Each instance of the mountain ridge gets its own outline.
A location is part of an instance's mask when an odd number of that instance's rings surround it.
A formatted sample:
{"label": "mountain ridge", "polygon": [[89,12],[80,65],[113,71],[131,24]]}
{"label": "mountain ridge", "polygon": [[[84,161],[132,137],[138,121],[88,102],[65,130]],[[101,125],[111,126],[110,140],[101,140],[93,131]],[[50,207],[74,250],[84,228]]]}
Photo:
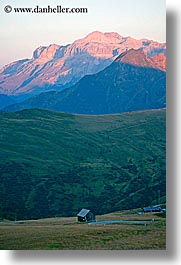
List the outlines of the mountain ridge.
{"label": "mountain ridge", "polygon": [[136,50],[132,49],[120,54],[113,63],[99,73],[92,75],[86,75],[79,81],[75,85],[60,92],[54,91],[40,94],[22,102],[8,107],[3,110],[8,111],[15,111],[27,108],[43,108],[72,113],[87,114],[104,114],[125,112],[138,110],[164,108],[165,107],[166,101],[166,76],[165,72],[154,68],[152,60],[148,59],[144,52],[141,50]]}
{"label": "mountain ridge", "polygon": [[166,44],[145,39],[137,40],[130,37],[124,37],[114,32],[110,32],[104,33],[96,31],[89,34],[85,37],[75,41],[71,44],[65,45],[52,44],[48,46],[41,46],[36,49],[35,50],[31,59],[23,59],[9,64],[0,69],[0,94],[14,95],[16,96],[24,94],[32,96],[48,90],[52,90],[52,86],[55,86],[58,91],[76,84],[84,75],[97,73],[105,68],[115,60],[119,54],[131,48],[137,49],[142,48],[146,55],[155,60],[155,67],[165,71],[166,67]]}

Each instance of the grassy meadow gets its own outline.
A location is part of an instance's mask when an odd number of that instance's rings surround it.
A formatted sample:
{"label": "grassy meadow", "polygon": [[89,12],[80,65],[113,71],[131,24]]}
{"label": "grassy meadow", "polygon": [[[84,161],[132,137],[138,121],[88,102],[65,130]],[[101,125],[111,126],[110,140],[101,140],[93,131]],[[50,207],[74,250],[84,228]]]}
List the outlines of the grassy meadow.
{"label": "grassy meadow", "polygon": [[[35,220],[18,221],[16,222],[4,220],[0,221],[0,249],[3,250],[78,250],[145,250],[143,249],[161,250],[166,248],[166,219],[164,214],[159,213],[155,214],[151,213],[140,215],[133,213],[136,211],[123,211],[97,216],[97,221],[106,220],[151,220],[145,224],[123,223],[107,225],[90,225],[86,223],[78,223],[76,217],[71,217],[51,218]],[[155,222],[151,222],[152,218],[154,218]]]}

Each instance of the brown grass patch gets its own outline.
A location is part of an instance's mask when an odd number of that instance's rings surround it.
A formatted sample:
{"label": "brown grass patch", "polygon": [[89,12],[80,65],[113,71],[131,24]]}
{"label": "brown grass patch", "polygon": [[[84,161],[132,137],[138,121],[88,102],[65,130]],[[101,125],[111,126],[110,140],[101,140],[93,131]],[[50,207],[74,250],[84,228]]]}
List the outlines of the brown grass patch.
{"label": "brown grass patch", "polygon": [[154,218],[156,222],[152,223],[151,222],[146,225],[127,224],[97,225],[96,226],[85,224],[78,224],[76,218],[54,218],[16,222],[0,222],[0,249],[15,249],[19,250],[40,249],[44,250],[51,249],[76,249],[95,250],[108,249],[112,250],[145,249],[166,249],[166,219],[164,219],[158,215],[150,214],[141,215],[125,213],[126,212],[118,212],[116,213],[99,216],[98,215],[97,220],[142,220]]}

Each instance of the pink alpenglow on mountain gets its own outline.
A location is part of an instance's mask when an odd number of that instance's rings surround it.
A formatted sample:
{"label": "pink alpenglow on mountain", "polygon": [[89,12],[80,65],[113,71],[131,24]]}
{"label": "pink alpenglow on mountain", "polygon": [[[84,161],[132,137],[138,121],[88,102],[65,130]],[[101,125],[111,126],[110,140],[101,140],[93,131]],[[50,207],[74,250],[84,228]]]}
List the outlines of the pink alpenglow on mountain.
{"label": "pink alpenglow on mountain", "polygon": [[[35,50],[31,59],[20,60],[9,64],[3,67],[0,71],[0,94],[13,95],[17,96],[22,95],[35,95],[50,90],[61,90],[73,85],[86,75],[98,73],[112,63],[119,55],[128,50],[132,49],[141,49],[146,54],[149,65],[160,70],[165,71],[166,69],[166,44],[145,39],[137,40],[130,37],[124,37],[114,32],[103,33],[98,31],[94,31],[83,38],[75,41],[71,44],[65,46],[54,44],[49,45],[48,47],[42,46]],[[137,65],[147,64],[148,62],[137,62]],[[136,61],[136,58],[131,58],[132,62]]]}

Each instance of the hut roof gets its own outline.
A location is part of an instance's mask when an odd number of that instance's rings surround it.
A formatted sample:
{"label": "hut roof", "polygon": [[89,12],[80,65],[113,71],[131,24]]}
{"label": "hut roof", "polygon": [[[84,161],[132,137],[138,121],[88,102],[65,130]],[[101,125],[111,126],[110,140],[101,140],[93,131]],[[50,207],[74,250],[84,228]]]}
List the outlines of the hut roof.
{"label": "hut roof", "polygon": [[148,211],[161,210],[161,207],[159,206],[150,206],[142,208],[145,210],[143,211]]}
{"label": "hut roof", "polygon": [[85,209],[84,208],[76,215],[80,217],[85,217],[90,211],[91,210]]}

